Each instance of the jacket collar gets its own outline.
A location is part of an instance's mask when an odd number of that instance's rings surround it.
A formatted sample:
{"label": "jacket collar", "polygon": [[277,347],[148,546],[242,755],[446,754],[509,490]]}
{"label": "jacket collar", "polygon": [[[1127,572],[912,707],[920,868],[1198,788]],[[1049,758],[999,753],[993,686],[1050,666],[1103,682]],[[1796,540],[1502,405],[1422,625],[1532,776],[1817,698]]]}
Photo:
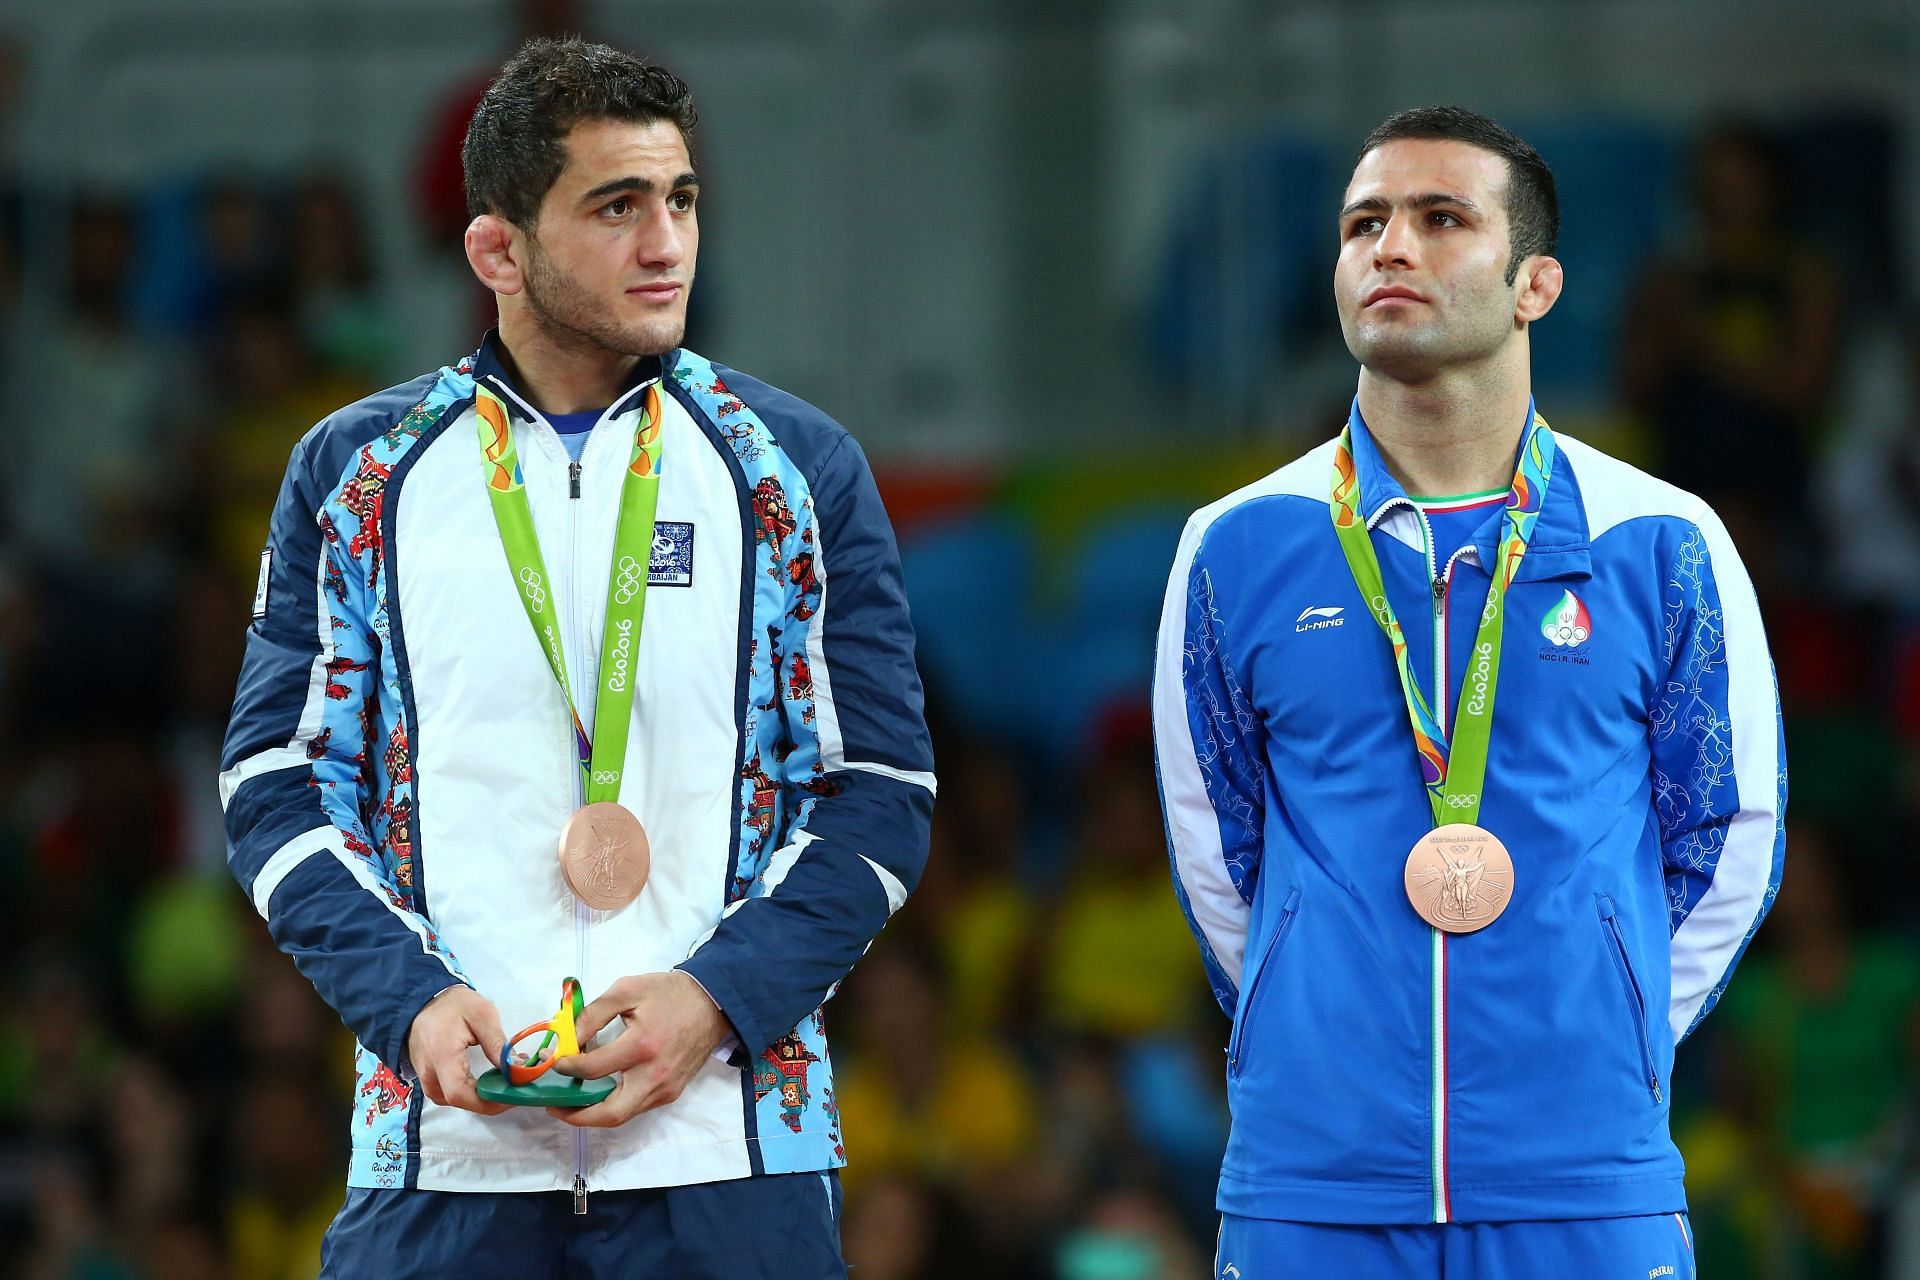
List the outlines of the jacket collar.
{"label": "jacket collar", "polygon": [[[534,408],[514,384],[497,328],[488,330],[472,359],[472,374],[476,383],[485,382],[506,404],[510,417],[526,422],[545,421],[544,415]],[[619,395],[603,417],[613,418],[626,411],[645,387],[663,375],[664,357],[648,356],[639,360]]]}
{"label": "jacket collar", "polygon": [[[1565,451],[1557,448],[1546,497],[1515,581],[1538,581],[1591,577],[1591,550],[1586,513],[1578,481]],[[1350,410],[1352,450],[1365,524],[1372,530],[1396,508],[1412,509],[1411,499],[1386,466],[1361,414],[1356,397]],[[1506,521],[1489,520],[1473,543],[1471,555],[1482,568],[1493,565]],[[1531,423],[1535,404],[1529,399],[1528,419]]]}

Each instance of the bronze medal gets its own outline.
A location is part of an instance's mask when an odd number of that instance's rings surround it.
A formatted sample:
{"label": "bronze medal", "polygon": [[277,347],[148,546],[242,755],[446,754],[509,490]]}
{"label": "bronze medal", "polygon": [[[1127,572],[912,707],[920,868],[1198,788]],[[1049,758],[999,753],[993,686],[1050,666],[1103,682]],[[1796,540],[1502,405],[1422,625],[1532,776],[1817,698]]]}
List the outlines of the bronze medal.
{"label": "bronze medal", "polygon": [[1469,933],[1485,927],[1503,912],[1511,898],[1514,882],[1513,860],[1502,843],[1489,832],[1475,825],[1460,823],[1437,827],[1418,841],[1406,860],[1404,872],[1405,891],[1415,911],[1431,926],[1449,933]]}
{"label": "bronze medal", "polygon": [[650,850],[647,835],[637,816],[615,802],[597,802],[578,809],[565,824],[558,843],[561,873],[576,897],[596,910],[615,910],[630,904],[643,889],[650,869]]}

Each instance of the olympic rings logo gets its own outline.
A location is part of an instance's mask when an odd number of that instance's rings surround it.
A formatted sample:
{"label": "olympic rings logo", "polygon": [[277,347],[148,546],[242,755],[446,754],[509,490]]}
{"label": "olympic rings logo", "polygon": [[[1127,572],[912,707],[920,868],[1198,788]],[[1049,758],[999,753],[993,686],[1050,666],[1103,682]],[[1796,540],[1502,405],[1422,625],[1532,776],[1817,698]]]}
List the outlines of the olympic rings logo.
{"label": "olympic rings logo", "polygon": [[530,566],[521,568],[518,577],[523,586],[523,593],[530,609],[536,613],[543,612],[547,596],[541,575]]}
{"label": "olympic rings logo", "polygon": [[596,785],[610,785],[619,784],[621,777],[621,771],[600,770],[592,772],[591,781]]}
{"label": "olympic rings logo", "polygon": [[1469,808],[1478,803],[1479,797],[1477,793],[1472,795],[1456,794],[1445,796],[1445,804],[1451,808]]}
{"label": "olympic rings logo", "polygon": [[629,555],[623,555],[616,570],[614,597],[617,603],[624,605],[631,602],[640,588],[641,569],[637,562]]}

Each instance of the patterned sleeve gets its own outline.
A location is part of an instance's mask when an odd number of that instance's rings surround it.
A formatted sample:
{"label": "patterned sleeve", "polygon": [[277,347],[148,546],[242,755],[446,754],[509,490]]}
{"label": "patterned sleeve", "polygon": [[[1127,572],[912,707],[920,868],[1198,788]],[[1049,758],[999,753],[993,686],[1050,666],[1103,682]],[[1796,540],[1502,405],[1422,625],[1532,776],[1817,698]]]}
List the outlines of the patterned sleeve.
{"label": "patterned sleeve", "polygon": [[1198,943],[1216,1000],[1231,1017],[1236,1007],[1252,899],[1261,860],[1267,769],[1259,718],[1230,662],[1212,570],[1201,555],[1204,527],[1189,522],[1168,583],[1158,641],[1152,698],[1156,757],[1175,894]]}
{"label": "patterned sleeve", "polygon": [[746,803],[759,838],[742,858],[743,879],[757,866],[760,893],[737,899],[681,968],[693,975],[727,1015],[749,1053],[758,1056],[826,1000],[916,885],[927,858],[936,781],[914,652],[914,638],[892,530],[863,453],[844,433],[792,488],[808,495],[791,509],[784,484],[763,482],[755,497],[757,536],[752,554],[768,558],[761,578],[781,585],[780,621],[755,646],[773,665],[779,719],[768,749],[749,760]]}
{"label": "patterned sleeve", "polygon": [[1720,520],[1705,510],[1677,547],[1666,588],[1665,635],[1667,674],[1650,717],[1654,801],[1660,828],[1670,917],[1672,982],[1669,1022],[1677,1043],[1712,1009],[1776,895],[1782,874],[1786,791],[1784,743],[1775,678],[1752,584]]}
{"label": "patterned sleeve", "polygon": [[[365,568],[346,545],[359,534],[354,511],[326,501],[332,478],[308,456],[316,437],[311,435],[296,449],[274,510],[256,603],[223,750],[220,789],[229,843],[229,868],[265,922],[271,935],[360,1041],[392,1069],[409,1075],[405,1044],[414,1015],[435,994],[465,980],[428,921],[414,910],[370,829],[375,819],[396,825],[372,804],[369,778],[383,767],[406,771],[404,735],[381,752],[393,761],[368,759],[380,656]],[[363,488],[382,478],[369,472]]]}

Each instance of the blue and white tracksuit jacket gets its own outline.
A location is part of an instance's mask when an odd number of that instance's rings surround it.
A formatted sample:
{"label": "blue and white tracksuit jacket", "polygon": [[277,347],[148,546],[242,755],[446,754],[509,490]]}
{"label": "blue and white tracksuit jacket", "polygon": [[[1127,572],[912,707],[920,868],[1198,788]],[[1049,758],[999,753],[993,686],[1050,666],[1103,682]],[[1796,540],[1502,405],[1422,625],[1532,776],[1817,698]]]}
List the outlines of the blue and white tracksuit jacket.
{"label": "blue and white tracksuit jacket", "polygon": [[[1233,1020],[1227,1064],[1233,1123],[1219,1184],[1218,1207],[1232,1216],[1357,1224],[1600,1218],[1683,1211],[1682,1161],[1669,1136],[1667,1086],[1675,1044],[1711,1009],[1778,889],[1787,781],[1775,683],[1752,585],[1721,522],[1702,501],[1562,435],[1531,546],[1511,588],[1481,823],[1507,845],[1516,871],[1506,912],[1481,932],[1449,937],[1424,924],[1405,899],[1403,861],[1432,820],[1390,648],[1359,595],[1330,522],[1333,442],[1197,513],[1187,525],[1171,575],[1159,637],[1154,702],[1158,762],[1178,899],[1197,936],[1217,998]],[[1494,514],[1467,548],[1435,565],[1424,518],[1387,471],[1356,409],[1351,423],[1364,515],[1416,668],[1444,729],[1470,654],[1503,516]]]}
{"label": "blue and white tracksuit jacket", "polygon": [[[552,427],[509,385],[493,337],[473,357],[340,410],[299,441],[277,502],[221,767],[231,868],[272,934],[359,1040],[350,1186],[489,1191],[658,1187],[836,1167],[845,1163],[821,1006],[917,880],[926,858],[934,776],[894,539],[861,449],[841,427],[800,400],[683,349],[642,364],[631,387],[596,423],[575,465]],[[710,1059],[676,1101],[610,1131],[578,1132],[531,1108],[490,1117],[432,1105],[414,1084],[405,1043],[415,1012],[450,983],[467,982],[496,1003],[507,1030],[551,1015],[568,974],[592,997],[621,975],[684,968],[717,1000],[743,1043],[732,1064]],[[485,489],[474,416],[475,384],[486,381],[507,403],[574,690],[594,691],[621,484],[645,384],[664,376],[664,459],[622,800],[647,826],[653,851],[650,880],[634,904],[605,913],[578,904],[558,873],[557,834],[583,797],[566,703],[521,608]]]}

